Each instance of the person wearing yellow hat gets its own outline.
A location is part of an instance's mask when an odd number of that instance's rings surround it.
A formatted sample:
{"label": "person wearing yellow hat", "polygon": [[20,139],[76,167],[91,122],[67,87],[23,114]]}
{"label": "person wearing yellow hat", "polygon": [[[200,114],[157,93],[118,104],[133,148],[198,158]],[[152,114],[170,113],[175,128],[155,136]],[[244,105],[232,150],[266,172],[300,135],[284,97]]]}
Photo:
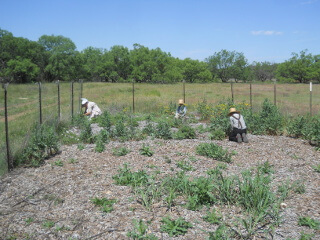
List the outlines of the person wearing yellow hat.
{"label": "person wearing yellow hat", "polygon": [[243,142],[248,143],[247,132],[247,130],[245,122],[243,117],[240,113],[240,111],[237,111],[236,108],[230,108],[228,115],[230,117],[230,121],[232,130],[229,136],[229,140],[232,141],[238,142],[239,143]]}
{"label": "person wearing yellow hat", "polygon": [[183,99],[179,99],[179,105],[177,109],[175,114],[175,118],[182,118],[186,115],[187,109],[187,108],[184,103]]}
{"label": "person wearing yellow hat", "polygon": [[102,114],[102,112],[99,107],[98,107],[96,103],[88,101],[86,98],[81,98],[81,101],[82,107],[85,107],[85,110],[84,115],[89,117],[90,120],[95,117]]}

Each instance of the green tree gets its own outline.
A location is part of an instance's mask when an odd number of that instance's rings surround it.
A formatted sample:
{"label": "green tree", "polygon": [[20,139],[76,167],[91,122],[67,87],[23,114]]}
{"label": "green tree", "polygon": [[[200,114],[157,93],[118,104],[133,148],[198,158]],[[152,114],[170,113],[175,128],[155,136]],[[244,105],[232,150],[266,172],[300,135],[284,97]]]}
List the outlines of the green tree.
{"label": "green tree", "polygon": [[235,51],[228,51],[224,49],[219,52],[215,52],[212,56],[208,57],[205,61],[207,62],[209,69],[214,77],[219,77],[222,81],[223,82],[227,82],[230,78],[234,78],[237,82],[239,79],[243,79],[247,77],[246,70],[247,72],[247,66],[248,64],[246,59],[243,54],[244,53],[239,53]]}
{"label": "green tree", "polygon": [[253,64],[251,66],[255,79],[256,79],[263,82],[267,80],[271,80],[275,77],[276,69],[277,65],[274,63],[272,63],[265,61],[263,62],[253,62]]}
{"label": "green tree", "polygon": [[104,50],[102,49],[91,47],[87,47],[87,48],[83,50],[80,54],[80,60],[79,60],[82,64],[82,77],[88,80],[96,81],[100,81],[104,80],[104,76],[103,61],[102,63],[103,58]]}
{"label": "green tree", "polygon": [[6,76],[12,76],[16,83],[25,83],[30,82],[36,79],[38,75],[40,70],[38,66],[36,64],[32,63],[30,59],[24,58],[22,58],[18,56],[14,59],[9,60],[5,69],[4,74]]}
{"label": "green tree", "polygon": [[44,47],[46,52],[47,52],[48,62],[45,69],[47,80],[54,80],[58,79],[63,80],[70,80],[76,77],[77,71],[78,69],[76,60],[78,59],[77,56],[76,46],[70,39],[60,35],[58,36],[50,35],[43,35],[38,40],[39,44]]}
{"label": "green tree", "polygon": [[206,63],[198,61],[199,60],[193,60],[189,58],[185,58],[187,59],[182,60],[180,66],[182,69],[183,78],[188,82],[192,83],[195,82],[207,82],[211,80],[212,80],[212,75],[208,69]]}

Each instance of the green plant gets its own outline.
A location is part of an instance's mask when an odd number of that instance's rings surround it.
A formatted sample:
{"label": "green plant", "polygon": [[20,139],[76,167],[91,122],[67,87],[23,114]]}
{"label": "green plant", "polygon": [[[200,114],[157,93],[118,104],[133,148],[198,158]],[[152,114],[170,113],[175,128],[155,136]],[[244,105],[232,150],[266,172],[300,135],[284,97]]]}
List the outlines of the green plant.
{"label": "green plant", "polygon": [[78,160],[74,158],[70,158],[72,159],[69,159],[69,163],[74,164],[78,162]]}
{"label": "green plant", "polygon": [[137,186],[142,185],[148,182],[149,178],[149,177],[145,171],[141,170],[140,170],[137,172],[131,172],[131,170],[129,169],[127,164],[124,164],[124,167],[119,169],[117,174],[112,177],[118,185],[130,185],[134,187]]}
{"label": "green plant", "polygon": [[221,225],[219,225],[219,226],[216,230],[215,232],[209,232],[209,239],[207,240],[228,240],[232,239],[230,237],[230,233],[229,235],[227,227],[223,224]]}
{"label": "green plant", "polygon": [[181,217],[175,220],[173,220],[169,217],[165,217],[160,221],[163,223],[160,228],[161,230],[162,231],[168,233],[170,237],[181,235],[184,235],[188,230],[188,228],[192,228],[192,224],[186,221],[182,218]]}
{"label": "green plant", "polygon": [[55,222],[51,221],[46,221],[42,223],[42,226],[46,228],[52,228],[55,224]]}
{"label": "green plant", "polygon": [[304,116],[296,116],[296,117],[289,119],[289,120],[286,127],[287,133],[289,136],[296,137],[302,137],[304,134],[304,130],[308,123],[308,121],[306,117]]}
{"label": "green plant", "polygon": [[155,235],[147,233],[148,227],[141,219],[139,221],[135,220],[133,220],[134,227],[133,231],[128,232],[127,235],[130,239],[139,240],[156,240],[158,239]]}
{"label": "green plant", "polygon": [[313,168],[316,172],[320,173],[320,164],[313,166]]}
{"label": "green plant", "polygon": [[62,231],[69,231],[70,229],[70,227],[62,225],[63,226],[56,226],[55,231],[59,232]]}
{"label": "green plant", "polygon": [[265,131],[265,132],[271,135],[275,135],[281,132],[282,131],[283,123],[283,118],[279,110],[275,105],[271,103],[269,99],[265,99],[262,105],[262,109],[260,113],[260,117],[261,123]]}
{"label": "green plant", "polygon": [[80,133],[80,137],[79,137],[82,142],[87,143],[93,143],[94,138],[93,137],[92,131],[91,124],[89,120],[85,120],[80,127],[81,132]]}
{"label": "green plant", "polygon": [[58,166],[62,167],[63,165],[63,161],[60,159],[54,162],[53,163],[52,165]]}
{"label": "green plant", "polygon": [[220,224],[221,222],[222,217],[221,214],[217,213],[216,209],[212,209],[212,210],[210,213],[209,211],[207,215],[203,217],[204,220],[210,223],[215,224]]}
{"label": "green plant", "polygon": [[299,217],[298,221],[298,225],[301,226],[306,226],[310,228],[318,230],[319,228],[320,230],[320,222],[316,220],[309,217]]}
{"label": "green plant", "polygon": [[301,180],[297,180],[293,182],[291,188],[295,193],[301,194],[305,193],[306,189],[305,191],[305,186],[303,182]]}
{"label": "green plant", "polygon": [[196,134],[194,129],[190,126],[188,125],[184,125],[182,126],[181,126],[176,134],[175,138],[178,139],[194,139],[196,138]]}
{"label": "green plant", "polygon": [[232,158],[233,153],[229,153],[228,150],[224,149],[220,146],[217,145],[213,143],[200,143],[196,148],[196,153],[199,155],[206,156],[215,159],[219,161],[227,162],[228,163],[232,162],[231,156]]}
{"label": "green plant", "polygon": [[221,140],[225,139],[226,132],[219,128],[217,129],[212,130],[210,136],[209,135],[210,140]]}
{"label": "green plant", "polygon": [[146,156],[150,157],[153,156],[154,152],[155,151],[152,151],[150,146],[143,144],[143,145],[139,150],[140,154]]}
{"label": "green plant", "polygon": [[172,138],[172,134],[170,126],[167,122],[162,120],[163,121],[159,121],[156,127],[155,137],[165,139],[170,139]]}
{"label": "green plant", "polygon": [[95,151],[100,153],[104,151],[105,149],[105,144],[101,138],[100,137],[98,138],[97,139],[95,143],[96,144],[95,147]]}
{"label": "green plant", "polygon": [[301,233],[299,240],[312,240],[312,239],[314,235],[315,234],[309,234],[302,232]]}
{"label": "green plant", "polygon": [[96,198],[91,199],[91,202],[97,206],[102,206],[101,211],[107,213],[111,212],[113,209],[113,204],[117,201],[114,199],[101,198],[94,197]]}
{"label": "green plant", "polygon": [[34,219],[31,217],[28,218],[24,220],[28,226],[29,225],[33,222],[34,222]]}
{"label": "green plant", "polygon": [[176,166],[180,168],[185,171],[191,171],[193,170],[193,166],[188,162],[183,160],[179,161],[176,163]]}
{"label": "green plant", "polygon": [[77,148],[80,150],[84,150],[85,148],[84,144],[81,143],[77,145]]}
{"label": "green plant", "polygon": [[271,174],[274,173],[273,165],[270,164],[269,161],[265,161],[264,163],[258,166],[258,170],[262,172],[261,173],[267,174]]}
{"label": "green plant", "polygon": [[113,151],[113,155],[116,156],[124,156],[129,153],[131,152],[131,150],[125,147],[122,147],[118,148],[114,148]]}

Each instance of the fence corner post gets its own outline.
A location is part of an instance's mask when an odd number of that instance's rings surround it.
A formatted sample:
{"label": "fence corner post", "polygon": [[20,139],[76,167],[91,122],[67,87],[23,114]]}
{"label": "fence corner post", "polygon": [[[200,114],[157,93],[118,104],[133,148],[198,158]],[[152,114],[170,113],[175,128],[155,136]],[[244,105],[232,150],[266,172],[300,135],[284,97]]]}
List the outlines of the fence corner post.
{"label": "fence corner post", "polygon": [[39,80],[38,84],[39,88],[39,112],[40,124],[42,124],[42,92],[41,94],[42,90],[41,83]]}

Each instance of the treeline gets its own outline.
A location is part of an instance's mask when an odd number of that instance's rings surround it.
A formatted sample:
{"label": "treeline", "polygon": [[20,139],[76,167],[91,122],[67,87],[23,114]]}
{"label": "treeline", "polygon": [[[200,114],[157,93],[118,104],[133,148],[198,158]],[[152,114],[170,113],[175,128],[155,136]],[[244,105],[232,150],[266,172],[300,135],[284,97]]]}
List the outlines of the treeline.
{"label": "treeline", "polygon": [[136,43],[130,51],[127,47],[115,45],[108,50],[89,46],[82,51],[77,51],[76,46],[71,39],[63,36],[43,35],[36,41],[32,41],[25,38],[13,36],[11,32],[0,29],[0,77],[5,81],[20,83],[25,83],[37,81],[45,81],[49,82],[57,80],[68,81],[81,79],[89,81],[125,82],[135,80],[136,82],[169,83],[180,82],[184,80],[188,82],[201,82],[254,81],[264,81],[276,79],[283,82],[298,82],[303,83],[311,81],[320,82],[320,55],[313,55],[304,50],[299,53],[293,53],[291,58],[282,63],[260,62],[249,63],[244,54],[234,51],[222,50],[213,54],[203,61],[195,60],[188,58],[182,60],[174,57],[158,48],[151,49]]}

